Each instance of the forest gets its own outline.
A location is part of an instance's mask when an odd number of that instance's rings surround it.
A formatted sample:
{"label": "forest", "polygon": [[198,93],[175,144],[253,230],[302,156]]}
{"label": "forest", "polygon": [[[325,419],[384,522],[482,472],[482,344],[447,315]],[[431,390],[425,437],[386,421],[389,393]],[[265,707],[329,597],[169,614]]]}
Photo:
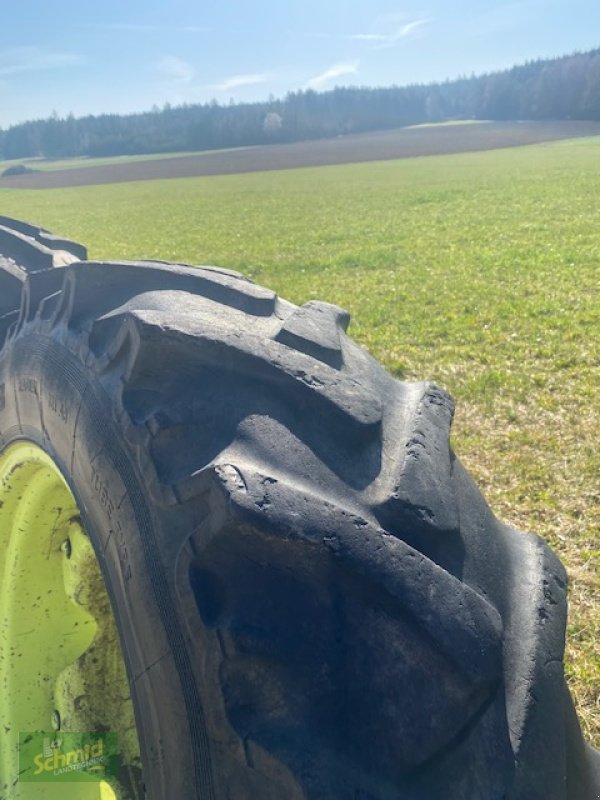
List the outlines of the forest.
{"label": "forest", "polygon": [[379,88],[357,87],[339,87],[319,93],[309,89],[293,92],[280,99],[271,98],[264,102],[219,104],[215,102],[164,108],[128,115],[104,114],[76,118],[72,115],[62,118],[55,114],[49,118],[25,122],[0,131],[0,159],[81,157],[193,151],[312,139],[394,128],[415,124],[466,119],[497,120],[600,120],[600,52],[599,48],[588,52],[529,62],[507,70],[435,83]]}

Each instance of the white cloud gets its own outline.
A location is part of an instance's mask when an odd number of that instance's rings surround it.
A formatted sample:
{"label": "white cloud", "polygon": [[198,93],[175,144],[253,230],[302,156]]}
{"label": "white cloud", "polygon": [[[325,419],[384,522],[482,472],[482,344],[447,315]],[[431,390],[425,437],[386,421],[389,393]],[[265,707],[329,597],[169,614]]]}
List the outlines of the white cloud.
{"label": "white cloud", "polygon": [[306,84],[305,88],[314,89],[319,89],[324,87],[332,81],[338,78],[348,75],[356,74],[358,71],[359,62],[351,63],[339,63],[334,65],[318,75],[310,79]]}
{"label": "white cloud", "polygon": [[156,65],[158,71],[163,79],[182,84],[187,84],[191,83],[195,76],[195,70],[193,66],[180,58],[173,56],[164,56]]}
{"label": "white cloud", "polygon": [[383,34],[375,35],[375,37],[369,40],[378,43],[380,48],[392,47],[400,41],[406,38],[419,29],[431,22],[430,18],[415,20],[402,25],[393,32],[389,34]]}
{"label": "white cloud", "polygon": [[[340,34],[340,35],[320,33],[315,35],[319,38],[335,38],[368,43],[376,45],[376,49],[391,47],[403,39],[408,37],[420,28],[432,21],[430,17],[403,23],[388,32],[378,32],[350,34]],[[390,15],[384,19],[387,23],[386,27],[389,27],[390,23],[398,23],[398,15]],[[382,27],[379,23],[376,27]]]}
{"label": "white cloud", "polygon": [[46,50],[42,48],[28,46],[8,49],[0,52],[0,76],[4,77],[23,73],[43,71],[71,67],[84,63],[83,56],[73,53]]}
{"label": "white cloud", "polygon": [[246,74],[241,74],[232,76],[221,81],[212,87],[223,92],[243,87],[265,83],[270,77],[268,73],[250,73]]}
{"label": "white cloud", "polygon": [[401,26],[393,32],[389,34],[377,34],[371,33],[350,35],[351,40],[387,43],[392,44],[408,36],[414,31],[429,22],[429,19],[423,19],[421,20],[416,20]]}

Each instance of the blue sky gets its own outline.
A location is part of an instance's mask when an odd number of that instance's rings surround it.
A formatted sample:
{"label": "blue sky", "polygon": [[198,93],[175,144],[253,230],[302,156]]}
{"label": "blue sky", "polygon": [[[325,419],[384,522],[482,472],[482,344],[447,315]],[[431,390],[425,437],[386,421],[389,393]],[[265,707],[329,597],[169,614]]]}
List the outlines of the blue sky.
{"label": "blue sky", "polygon": [[22,0],[1,13],[3,34],[0,40],[0,127],[56,112],[60,115],[144,110],[156,105],[217,100],[221,102],[264,99],[302,88],[328,89],[336,85],[385,85],[432,81],[507,67],[531,58],[551,56],[600,46],[600,0],[458,0],[407,0],[401,3],[384,0],[256,0],[252,3],[233,0],[200,3],[189,0],[107,0],[95,3],[76,0]]}

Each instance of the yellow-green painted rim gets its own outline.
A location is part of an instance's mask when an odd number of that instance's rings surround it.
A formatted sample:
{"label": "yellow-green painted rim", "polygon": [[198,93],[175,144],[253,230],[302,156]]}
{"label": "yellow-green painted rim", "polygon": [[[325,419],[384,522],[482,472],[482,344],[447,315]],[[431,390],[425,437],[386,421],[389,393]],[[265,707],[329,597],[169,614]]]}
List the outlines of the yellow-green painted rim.
{"label": "yellow-green painted rim", "polygon": [[[83,529],[77,503],[63,475],[48,454],[30,442],[18,441],[0,453],[0,788],[7,783],[10,800],[117,800],[135,798],[141,778],[140,750],[127,676],[114,617],[92,543]],[[58,731],[113,731],[118,737],[120,760],[119,779],[100,783],[19,783],[18,740],[19,731]]]}

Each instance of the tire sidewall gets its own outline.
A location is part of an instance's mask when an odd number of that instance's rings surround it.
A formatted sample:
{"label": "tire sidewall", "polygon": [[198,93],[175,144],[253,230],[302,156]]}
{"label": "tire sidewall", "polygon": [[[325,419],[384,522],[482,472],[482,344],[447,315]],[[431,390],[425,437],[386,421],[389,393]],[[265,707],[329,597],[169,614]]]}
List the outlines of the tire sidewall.
{"label": "tire sidewall", "polygon": [[169,605],[168,582],[155,544],[159,526],[145,484],[136,467],[136,459],[115,418],[114,402],[91,370],[63,344],[30,330],[5,345],[0,358],[0,446],[2,450],[18,440],[30,441],[45,451],[59,467],[77,502],[84,526],[94,546],[113,608],[132,692],[148,800],[165,800],[172,797],[195,797],[194,764],[181,677],[173,650],[173,636],[164,628],[165,613],[169,614],[171,630],[179,624]]}

